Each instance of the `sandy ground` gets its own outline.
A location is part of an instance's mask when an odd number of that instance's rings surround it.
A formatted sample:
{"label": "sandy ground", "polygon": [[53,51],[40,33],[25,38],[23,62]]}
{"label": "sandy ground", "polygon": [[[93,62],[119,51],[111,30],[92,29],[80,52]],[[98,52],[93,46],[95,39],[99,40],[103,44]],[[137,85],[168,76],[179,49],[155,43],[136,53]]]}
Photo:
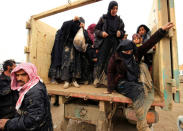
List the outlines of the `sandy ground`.
{"label": "sandy ground", "polygon": [[[158,111],[159,117],[159,122],[153,125],[153,131],[178,131],[177,126],[177,118],[179,115],[183,115],[183,83],[181,83],[181,103],[173,103],[173,110],[171,111],[165,111],[159,108],[160,107],[156,108],[157,113]],[[69,123],[67,130],[68,131],[95,131],[95,126],[84,123],[82,123],[78,121],[70,120]],[[127,122],[127,120],[120,118],[121,119],[116,119],[114,123],[114,131],[136,131],[135,125],[132,125]],[[53,98],[52,100],[51,107],[52,115],[54,126],[54,131],[60,131],[60,110],[62,110],[60,106],[56,107],[53,106]]]}

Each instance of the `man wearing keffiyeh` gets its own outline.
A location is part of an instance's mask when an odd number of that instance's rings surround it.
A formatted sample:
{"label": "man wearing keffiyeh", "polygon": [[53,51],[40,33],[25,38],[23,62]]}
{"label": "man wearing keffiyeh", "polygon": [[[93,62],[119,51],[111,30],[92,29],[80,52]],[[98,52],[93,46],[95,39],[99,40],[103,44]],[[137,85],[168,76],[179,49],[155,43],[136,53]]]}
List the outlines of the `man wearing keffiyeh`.
{"label": "man wearing keffiyeh", "polygon": [[6,131],[28,130],[35,131],[39,130],[40,131],[51,131],[53,130],[51,114],[50,109],[50,103],[46,88],[44,84],[41,81],[38,75],[37,74],[37,70],[35,66],[33,64],[29,63],[23,63],[19,65],[12,71],[11,76],[11,88],[12,90],[16,90],[19,92],[19,96],[18,100],[16,104],[17,115],[14,118],[10,119],[1,119],[0,122],[0,129],[4,129]]}

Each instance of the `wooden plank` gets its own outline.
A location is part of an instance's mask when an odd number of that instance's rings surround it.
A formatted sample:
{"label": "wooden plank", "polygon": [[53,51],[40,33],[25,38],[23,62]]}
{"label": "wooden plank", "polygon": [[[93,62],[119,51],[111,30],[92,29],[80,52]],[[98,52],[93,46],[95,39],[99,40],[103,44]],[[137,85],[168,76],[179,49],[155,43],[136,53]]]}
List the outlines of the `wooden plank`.
{"label": "wooden plank", "polygon": [[[94,86],[90,85],[81,85],[80,88],[71,87],[67,89],[65,89],[63,88],[63,84],[46,84],[47,90],[50,95],[58,95],[65,96],[67,98],[72,97],[85,99],[89,99],[101,101],[117,102],[124,103],[132,103],[131,99],[128,98],[119,93],[115,92],[112,94],[104,94],[104,91],[106,91],[106,88],[95,88]],[[159,106],[163,107],[164,106],[164,102],[159,96],[155,96],[155,97],[154,101],[152,105],[155,106]]]}
{"label": "wooden plank", "polygon": [[31,28],[29,31],[30,35],[29,36],[30,41],[28,43],[29,52],[27,55],[27,61],[32,63],[36,65],[38,72],[38,74],[45,83],[47,83],[49,82],[48,73],[51,61],[51,53],[54,42],[55,37],[56,29],[44,23],[39,20],[36,20],[32,19],[31,24]]}
{"label": "wooden plank", "polygon": [[[152,77],[155,90],[156,98],[157,96],[159,100],[160,99],[164,99],[163,92],[164,94],[164,87],[162,86],[160,86],[160,73],[159,73],[161,69],[160,66],[161,66],[160,61],[160,56],[161,54],[159,44],[161,43],[157,43],[156,46],[156,50],[154,55],[153,56],[153,68]],[[153,0],[153,3],[151,11],[149,16],[148,23],[148,27],[149,27],[151,31],[151,35],[152,34],[156,31],[157,31],[159,27],[158,23],[159,23],[158,11],[159,13],[158,6],[158,0]],[[157,95],[158,93],[158,96]]]}
{"label": "wooden plank", "polygon": [[[170,48],[170,38],[166,37],[161,40],[158,46],[159,48],[160,55],[159,56],[159,65],[160,63],[159,71],[160,87],[164,92],[165,105],[166,105],[164,109],[167,110],[171,110],[172,108],[173,97],[172,96],[172,88],[170,84],[168,84],[168,81],[172,79],[171,55]],[[167,0],[158,0],[158,17],[159,21],[158,26],[160,27],[165,24],[168,23],[169,19],[168,21],[169,14],[168,16],[168,5]]]}
{"label": "wooden plank", "polygon": [[60,106],[62,110],[61,110],[58,112],[62,114],[61,115],[60,120],[61,118],[60,126],[60,130],[63,131],[67,131],[67,127],[68,125],[69,119],[65,117],[65,106],[66,105],[62,104]]}
{"label": "wooden plank", "polygon": [[172,61],[173,65],[173,78],[175,79],[176,83],[176,91],[175,96],[174,98],[175,102],[180,102],[180,91],[178,91],[180,87],[179,72],[178,57],[178,52],[177,41],[176,26],[175,12],[174,5],[174,0],[169,0],[169,5],[170,21],[174,23],[175,25],[175,27],[171,30],[172,32],[171,38],[172,42],[172,53],[173,63]]}
{"label": "wooden plank", "polygon": [[105,103],[104,101],[103,101],[99,101],[99,110],[104,112],[105,110],[105,106],[106,108]]}
{"label": "wooden plank", "polygon": [[[165,36],[156,46],[156,52],[153,59],[153,80],[155,87],[157,87],[155,91],[159,93],[162,100],[163,99],[164,99],[166,104],[166,109],[171,109],[172,101],[172,85],[168,82],[171,81],[172,81],[172,62],[174,64],[174,61],[173,62],[172,61],[171,56],[172,58],[171,49],[171,42],[170,38],[166,37]],[[153,5],[153,6],[149,20],[150,26],[152,30],[152,32],[154,32],[163,25],[167,23],[169,21],[169,17],[168,13],[169,9],[168,8],[168,1],[170,0],[154,0]],[[177,49],[173,50],[177,53]],[[174,60],[174,56],[173,55],[173,60]]]}
{"label": "wooden plank", "polygon": [[[31,27],[30,19],[27,23],[26,21],[26,27],[28,22],[28,25],[29,23],[30,28],[28,28],[27,41],[27,46],[24,47],[24,52],[26,55],[26,61],[29,62],[30,62],[30,48],[29,49],[31,42],[30,44],[31,36],[31,29],[30,31]],[[29,50],[29,53],[25,52],[26,48],[27,49]],[[27,27],[26,28],[27,30]]]}
{"label": "wooden plank", "polygon": [[63,5],[64,6],[60,6],[56,8],[46,11],[36,15],[33,15],[32,18],[36,20],[39,19],[49,16],[62,12],[72,9],[82,6],[96,2],[100,1],[102,0],[77,0],[77,1]]}
{"label": "wooden plank", "polygon": [[27,62],[32,62],[30,63],[36,64],[36,56],[37,58],[36,51],[37,47],[36,44],[37,38],[37,34],[36,21],[32,19],[30,21],[31,26],[31,30],[30,28],[28,35],[29,34],[28,42],[28,46],[30,53],[27,53]]}

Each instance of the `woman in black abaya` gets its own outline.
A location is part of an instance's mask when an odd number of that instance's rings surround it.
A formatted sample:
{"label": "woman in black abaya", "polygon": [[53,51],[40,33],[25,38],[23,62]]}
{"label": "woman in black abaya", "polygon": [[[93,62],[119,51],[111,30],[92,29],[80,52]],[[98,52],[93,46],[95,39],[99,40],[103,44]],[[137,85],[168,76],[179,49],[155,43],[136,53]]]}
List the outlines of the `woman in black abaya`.
{"label": "woman in black abaya", "polygon": [[99,51],[98,61],[96,66],[95,69],[95,73],[94,71],[95,76],[94,85],[96,85],[97,86],[100,82],[101,76],[107,73],[106,71],[109,59],[114,52],[119,43],[119,40],[122,39],[125,33],[124,28],[124,24],[122,20],[119,16],[117,16],[118,7],[118,3],[115,1],[111,1],[109,4],[108,8],[108,12],[101,17],[95,28],[95,31],[96,39],[94,43],[95,46]]}

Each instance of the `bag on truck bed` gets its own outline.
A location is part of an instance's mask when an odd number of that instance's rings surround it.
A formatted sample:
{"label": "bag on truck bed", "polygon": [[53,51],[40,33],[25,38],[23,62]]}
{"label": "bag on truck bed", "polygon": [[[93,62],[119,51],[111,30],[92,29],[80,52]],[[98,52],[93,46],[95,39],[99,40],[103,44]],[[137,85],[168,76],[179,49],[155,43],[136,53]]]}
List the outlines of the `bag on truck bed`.
{"label": "bag on truck bed", "polygon": [[81,52],[85,52],[87,48],[87,44],[85,43],[85,39],[84,35],[83,28],[80,28],[74,38],[73,42],[74,46],[76,49],[77,50]]}

